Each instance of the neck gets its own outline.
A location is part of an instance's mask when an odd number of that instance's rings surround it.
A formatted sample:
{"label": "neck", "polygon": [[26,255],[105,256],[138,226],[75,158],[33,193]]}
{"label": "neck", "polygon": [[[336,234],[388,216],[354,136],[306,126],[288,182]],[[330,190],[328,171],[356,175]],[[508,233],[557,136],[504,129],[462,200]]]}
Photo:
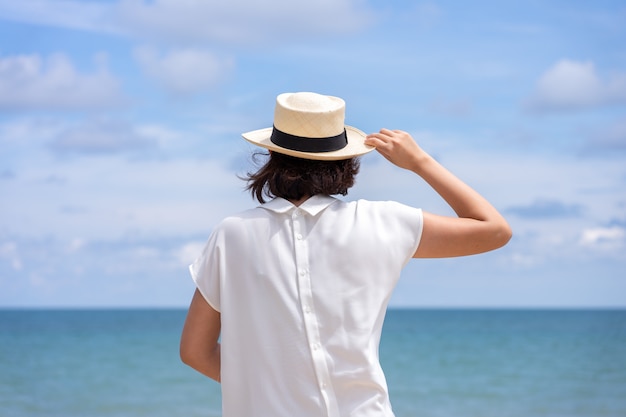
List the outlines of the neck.
{"label": "neck", "polygon": [[287,200],[289,201],[296,206],[299,206],[305,201],[309,198],[311,197],[309,196],[305,196],[297,200],[291,199]]}

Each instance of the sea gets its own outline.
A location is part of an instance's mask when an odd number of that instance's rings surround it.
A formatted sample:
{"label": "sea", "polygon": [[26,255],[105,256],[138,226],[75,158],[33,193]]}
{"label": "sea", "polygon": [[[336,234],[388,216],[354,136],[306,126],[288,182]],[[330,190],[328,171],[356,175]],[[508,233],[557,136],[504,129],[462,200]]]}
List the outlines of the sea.
{"label": "sea", "polygon": [[[626,417],[626,310],[563,310],[393,309],[388,311],[380,349],[381,362],[386,373],[392,403],[397,417]],[[0,310],[0,417],[135,417],[221,416],[220,386],[180,363],[178,353],[179,338],[186,312],[174,309],[114,310]]]}

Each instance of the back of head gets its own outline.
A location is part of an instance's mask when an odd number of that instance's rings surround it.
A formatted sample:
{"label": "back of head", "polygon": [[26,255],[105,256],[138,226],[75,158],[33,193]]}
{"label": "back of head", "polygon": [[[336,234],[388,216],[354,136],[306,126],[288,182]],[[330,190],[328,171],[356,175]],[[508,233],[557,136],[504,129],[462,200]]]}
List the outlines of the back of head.
{"label": "back of head", "polygon": [[261,203],[266,202],[265,197],[273,198],[279,197],[291,200],[298,200],[304,197],[320,194],[327,195],[347,195],[348,189],[353,186],[360,167],[360,162],[358,158],[354,158],[330,161],[299,158],[275,152],[271,152],[264,165],[257,171],[253,173],[248,173],[246,179],[248,183],[246,189]]}

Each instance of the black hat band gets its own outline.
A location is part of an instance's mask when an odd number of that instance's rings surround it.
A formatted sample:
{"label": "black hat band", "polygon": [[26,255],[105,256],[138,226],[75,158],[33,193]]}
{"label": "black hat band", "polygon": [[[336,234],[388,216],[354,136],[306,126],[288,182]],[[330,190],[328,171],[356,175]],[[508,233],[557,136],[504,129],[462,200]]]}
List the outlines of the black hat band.
{"label": "black hat band", "polygon": [[271,142],[280,147],[296,151],[313,153],[318,152],[329,152],[338,150],[344,148],[348,143],[345,129],[338,135],[330,137],[316,138],[311,138],[298,136],[283,132],[279,130],[274,125],[270,139]]}

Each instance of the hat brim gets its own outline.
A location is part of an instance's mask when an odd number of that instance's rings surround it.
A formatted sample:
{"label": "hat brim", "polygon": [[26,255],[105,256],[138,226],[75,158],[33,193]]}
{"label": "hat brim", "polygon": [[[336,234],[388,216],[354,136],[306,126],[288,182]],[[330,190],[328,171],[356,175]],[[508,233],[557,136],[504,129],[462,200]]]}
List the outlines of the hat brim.
{"label": "hat brim", "polygon": [[306,152],[293,150],[282,147],[275,144],[270,140],[273,128],[266,128],[244,133],[242,135],[244,139],[253,144],[276,152],[305,159],[320,160],[337,160],[348,159],[362,155],[372,151],[376,148],[363,144],[367,134],[358,129],[350,126],[345,126],[348,144],[343,148],[335,151],[325,152]]}

